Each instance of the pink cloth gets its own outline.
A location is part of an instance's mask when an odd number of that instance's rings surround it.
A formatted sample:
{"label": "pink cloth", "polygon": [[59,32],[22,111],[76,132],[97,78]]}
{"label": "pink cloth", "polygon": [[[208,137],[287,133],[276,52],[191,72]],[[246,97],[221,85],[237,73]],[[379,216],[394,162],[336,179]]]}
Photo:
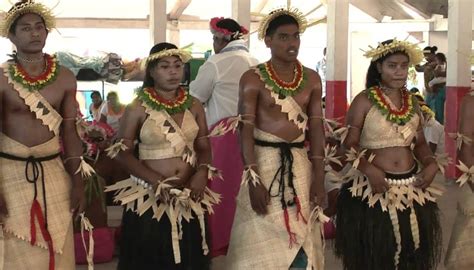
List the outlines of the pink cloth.
{"label": "pink cloth", "polygon": [[[224,181],[217,179],[209,182],[208,187],[212,190],[222,195],[222,199],[221,203],[214,207],[214,214],[208,216],[208,224],[210,236],[210,256],[214,257],[222,255],[226,255],[236,207],[236,197],[239,191],[243,169],[243,164],[241,158],[240,145],[238,139],[237,133],[229,133],[223,136],[210,138],[212,148],[213,162],[213,166],[222,171]],[[214,125],[211,129],[216,125],[228,119],[223,119]]]}

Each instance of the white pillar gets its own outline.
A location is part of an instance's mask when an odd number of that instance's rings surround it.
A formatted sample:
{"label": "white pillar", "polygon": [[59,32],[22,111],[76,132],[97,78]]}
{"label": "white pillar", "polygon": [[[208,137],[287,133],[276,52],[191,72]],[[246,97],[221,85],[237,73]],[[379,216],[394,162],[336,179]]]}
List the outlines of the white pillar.
{"label": "white pillar", "polygon": [[331,118],[339,118],[345,116],[347,100],[347,85],[348,53],[348,39],[349,17],[349,0],[327,0],[327,52],[326,57],[327,61],[326,80],[326,117]]}
{"label": "white pillar", "polygon": [[[456,133],[459,119],[459,109],[462,98],[470,89],[471,77],[470,60],[470,56],[472,48],[472,20],[473,22],[472,5],[472,0],[449,0],[448,19],[448,40],[447,67],[447,84],[445,108],[450,108],[445,110],[445,129],[446,133]],[[446,134],[446,141],[445,146],[446,150],[449,154],[456,162],[449,166],[446,172],[446,176],[450,178],[455,178],[458,174],[454,164],[457,163],[457,159],[456,142]]]}
{"label": "white pillar", "polygon": [[150,0],[150,8],[149,23],[150,39],[152,46],[160,42],[165,42],[166,40],[167,19],[166,8],[166,0]]}
{"label": "white pillar", "polygon": [[448,64],[447,67],[447,84],[450,86],[462,86],[469,87],[471,81],[469,56],[471,55],[472,45],[472,22],[473,18],[472,9],[472,0],[449,0],[448,31],[448,45],[449,49],[447,55]]}
{"label": "white pillar", "polygon": [[[239,24],[243,26],[250,31],[250,27],[251,21],[250,15],[251,9],[250,0],[232,0],[232,18],[238,22]],[[246,44],[249,45],[249,39]]]}

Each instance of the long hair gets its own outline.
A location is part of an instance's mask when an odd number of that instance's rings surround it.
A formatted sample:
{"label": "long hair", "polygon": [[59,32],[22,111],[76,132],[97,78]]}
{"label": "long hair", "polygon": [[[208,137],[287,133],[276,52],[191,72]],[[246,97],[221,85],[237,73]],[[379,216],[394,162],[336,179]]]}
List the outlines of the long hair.
{"label": "long hair", "polygon": [[[379,63],[381,64],[389,57],[396,54],[401,54],[405,55],[409,58],[408,54],[402,51],[394,51],[396,52],[392,52],[388,53],[382,57],[381,57],[375,61],[372,61],[368,69],[366,77],[366,86],[365,84],[366,89],[370,88],[371,87],[379,85],[381,81],[381,75],[378,70],[377,68],[377,64]],[[390,39],[383,42],[382,41],[382,45],[386,45],[392,43],[394,39]]]}
{"label": "long hair", "polygon": [[[158,62],[159,62],[159,58],[148,63],[145,70],[145,75],[143,83],[143,88],[148,87],[154,87],[154,81],[150,74],[153,68],[155,68]],[[163,50],[174,49],[178,49],[176,48],[178,47],[173,44],[165,42],[164,42],[154,45],[150,51],[149,55],[159,52]]]}

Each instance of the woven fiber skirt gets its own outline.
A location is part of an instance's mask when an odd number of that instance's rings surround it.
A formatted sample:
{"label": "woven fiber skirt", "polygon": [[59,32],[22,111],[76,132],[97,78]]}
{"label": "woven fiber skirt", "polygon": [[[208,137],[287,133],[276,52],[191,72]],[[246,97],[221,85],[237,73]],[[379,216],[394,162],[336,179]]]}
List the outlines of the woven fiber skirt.
{"label": "woven fiber skirt", "polygon": [[[425,201],[423,205],[413,201],[413,206],[402,210],[398,209],[394,211],[392,217],[388,210],[383,211],[380,202],[370,207],[367,200],[359,196],[352,196],[353,180],[342,186],[338,200],[337,207],[335,254],[343,260],[343,269],[348,270],[424,270],[435,269],[440,259],[442,243],[437,203],[430,201]],[[413,177],[414,170],[406,174],[392,175],[386,173],[386,179],[392,183],[399,181],[398,187]],[[398,216],[398,225],[394,226],[393,220]],[[416,227],[418,232],[413,233],[413,227],[417,223]],[[410,214],[415,211],[416,217]],[[416,241],[418,248],[414,247]],[[396,258],[399,260],[397,265]]]}

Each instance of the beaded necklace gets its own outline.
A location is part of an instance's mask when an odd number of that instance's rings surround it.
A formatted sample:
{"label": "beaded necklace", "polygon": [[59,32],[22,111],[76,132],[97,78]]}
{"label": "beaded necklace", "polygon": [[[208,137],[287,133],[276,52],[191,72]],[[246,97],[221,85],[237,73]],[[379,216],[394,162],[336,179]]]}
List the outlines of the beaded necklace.
{"label": "beaded necklace", "polygon": [[303,72],[304,68],[300,62],[297,62],[295,68],[294,72],[295,74],[293,80],[290,82],[286,82],[280,79],[274,69],[270,61],[258,65],[257,67],[264,82],[271,87],[271,90],[280,95],[287,96],[293,96],[300,92],[304,87],[307,78],[306,72]]}
{"label": "beaded necklace", "polygon": [[59,73],[59,70],[56,58],[47,54],[44,55],[45,63],[45,70],[39,75],[35,77],[31,77],[21,65],[16,62],[9,64],[8,71],[12,79],[16,82],[20,84],[30,91],[37,91],[42,89],[49,84],[55,81]]}
{"label": "beaded necklace", "polygon": [[158,94],[154,88],[150,87],[145,87],[147,88],[142,88],[137,91],[137,95],[140,100],[144,102],[153,109],[159,111],[164,110],[171,115],[182,112],[191,107],[192,103],[192,98],[186,90],[182,87],[178,88],[177,97],[173,100],[168,100],[162,97]]}
{"label": "beaded necklace", "polygon": [[369,99],[383,115],[385,115],[387,120],[394,123],[401,125],[405,125],[412,118],[415,113],[415,110],[413,104],[413,100],[411,96],[406,88],[400,89],[402,98],[402,105],[400,109],[395,108],[391,103],[386,95],[384,94],[379,86],[374,86],[368,89],[368,97]]}

